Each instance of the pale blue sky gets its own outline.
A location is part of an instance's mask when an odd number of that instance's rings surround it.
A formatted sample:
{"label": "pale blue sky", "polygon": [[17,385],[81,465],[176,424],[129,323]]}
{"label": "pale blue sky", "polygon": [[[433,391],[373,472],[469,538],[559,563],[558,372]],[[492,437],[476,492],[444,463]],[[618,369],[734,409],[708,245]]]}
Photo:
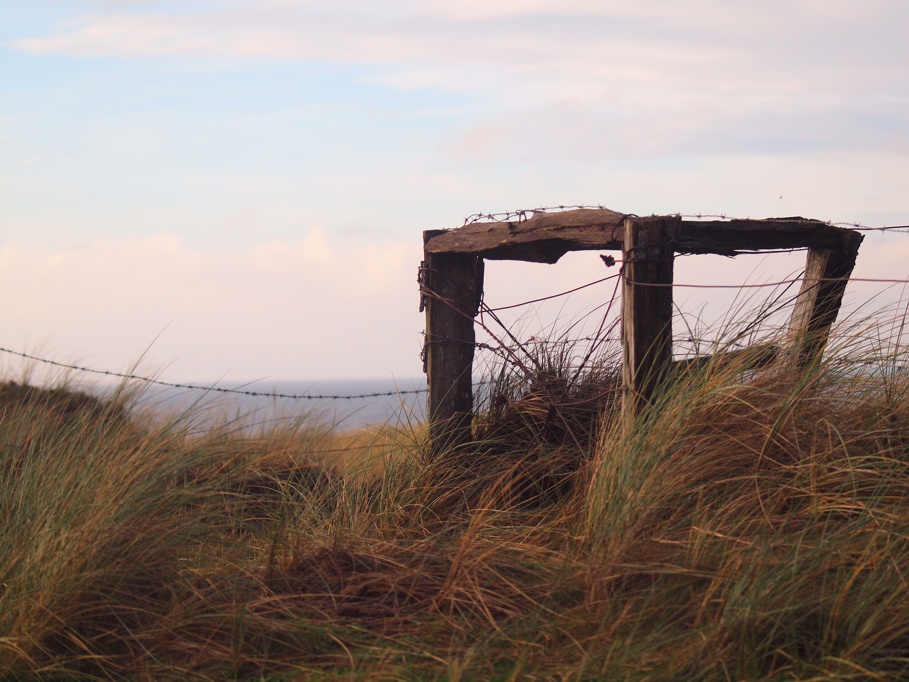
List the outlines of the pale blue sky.
{"label": "pale blue sky", "polygon": [[[796,215],[877,225],[909,223],[906,188],[909,177],[909,5],[903,0],[771,0],[764,2],[721,0],[472,0],[308,1],[0,0],[0,311],[1,345],[120,371],[143,356],[142,368],[172,380],[306,379],[418,375],[421,318],[416,309],[415,277],[422,229],[457,226],[467,214],[557,204],[600,204],[635,213],[704,212],[756,217]],[[525,270],[494,268],[488,292],[504,302],[581,283],[600,274],[592,260],[565,267]],[[859,269],[906,278],[904,239],[874,235],[866,241]],[[704,278],[736,274],[711,261],[689,275]]]}

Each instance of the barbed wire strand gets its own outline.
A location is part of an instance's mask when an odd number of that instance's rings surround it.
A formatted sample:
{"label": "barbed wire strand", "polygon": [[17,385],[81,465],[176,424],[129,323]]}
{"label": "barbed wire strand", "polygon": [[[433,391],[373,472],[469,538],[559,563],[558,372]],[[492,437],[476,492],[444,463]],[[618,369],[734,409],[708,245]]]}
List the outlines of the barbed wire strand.
{"label": "barbed wire strand", "polygon": [[512,309],[529,305],[536,303],[544,302],[568,295],[592,286],[620,277],[620,272],[619,274],[608,276],[573,288],[559,293],[514,304],[489,308],[488,309],[489,312],[495,312]]}
{"label": "barbed wire strand", "polygon": [[[475,320],[500,347],[495,348],[485,343],[475,343],[476,348],[488,350],[506,360],[510,359],[526,372],[527,368],[518,358],[516,354],[519,350],[534,363],[534,357],[498,317],[494,312],[517,308],[554,299],[609,280],[621,275],[603,278],[560,293],[515,304],[491,308],[482,302]],[[483,221],[504,222],[524,222],[538,214],[586,209],[611,210],[601,204],[597,205],[574,204],[492,213],[477,213],[467,217],[462,227]],[[781,304],[779,300],[792,285],[804,280],[803,275],[795,278],[773,282],[750,284],[693,284],[683,283],[661,284],[628,282],[645,286],[676,286],[689,288],[741,289],[764,288],[786,286],[784,290],[763,317],[771,316],[774,308],[784,307],[799,297],[797,293]],[[839,222],[835,223],[799,217],[770,219],[783,222],[846,227],[860,231],[909,231],[909,225],[871,227],[855,222]],[[515,344],[507,345],[490,330],[482,320],[484,313],[489,315]],[[685,218],[724,220],[740,220],[724,214],[699,214],[675,214]],[[741,254],[752,253],[758,254],[783,253],[805,250],[804,248],[742,251]],[[909,281],[862,278],[853,278],[849,281],[889,283],[909,283]],[[454,308],[451,302],[424,288],[422,293]],[[603,338],[589,338],[594,347],[602,342]],[[591,348],[581,365],[586,363],[594,349]],[[626,217],[634,217],[634,214],[622,214]],[[613,301],[608,302],[610,308]]]}
{"label": "barbed wire strand", "polygon": [[576,210],[612,210],[602,205],[588,205],[578,204],[576,205],[562,205],[524,209],[491,213],[474,213],[465,218],[461,227],[480,222],[524,222],[535,215]]}
{"label": "barbed wire strand", "polygon": [[[576,210],[613,210],[601,204],[575,204],[573,205],[558,205],[489,213],[473,213],[463,220],[462,227],[480,222],[524,222],[538,214],[555,213]],[[843,227],[859,231],[875,231],[879,232],[894,231],[909,232],[909,225],[876,226],[869,226],[858,222],[846,221],[832,222],[795,216],[764,219],[780,222],[800,223]],[[700,213],[690,214],[675,213],[678,217],[699,220],[721,220],[725,221],[742,220],[753,220],[750,218],[740,218],[721,213],[717,214]],[[626,217],[635,217],[635,214],[620,214]]]}
{"label": "barbed wire strand", "polygon": [[[294,400],[350,400],[420,394],[427,393],[428,388],[344,395],[326,394],[294,394],[236,389],[164,381],[132,373],[124,373],[97,369],[51,360],[22,352],[0,347],[0,352],[43,364],[79,372],[146,383],[171,388],[258,397],[276,398]],[[515,354],[515,349],[519,349],[533,361],[532,356],[496,315],[496,311],[511,309],[554,299],[618,277],[622,273],[596,280],[560,293],[515,304],[493,308],[481,303],[479,315],[488,314],[502,328],[515,344],[512,348],[503,343],[482,321],[478,321],[491,338],[499,344],[498,350],[523,366]],[[495,213],[475,213],[464,219],[463,227],[482,221],[525,221],[537,214],[586,209],[595,210],[612,210],[602,205],[575,204],[554,206]],[[635,282],[628,283],[643,286],[666,286],[690,288],[737,289],[775,287],[794,284],[804,278],[799,278],[755,284],[695,284],[674,282],[670,284]],[[854,222],[826,222],[798,217],[773,219],[780,221],[840,226],[859,231],[909,231],[909,225],[873,227]],[[848,281],[878,283],[909,284],[909,280],[850,277]],[[700,214],[675,214],[681,217],[699,219],[734,220],[725,214]],[[431,292],[424,286],[422,292],[451,306],[451,302]],[[476,347],[497,352],[492,347],[480,342]],[[623,214],[630,217],[634,214]]]}
{"label": "barbed wire strand", "polygon": [[377,392],[352,395],[300,394],[290,394],[271,392],[252,391],[213,386],[206,386],[169,382],[130,373],[122,373],[106,370],[99,370],[72,364],[64,363],[5,348],[0,347],[0,352],[48,365],[80,372],[142,382],[150,384],[173,388],[228,394],[297,400],[347,400],[397,396],[402,395],[427,393],[427,389],[398,390],[387,392]]}
{"label": "barbed wire strand", "polygon": [[[302,400],[348,400],[423,394],[428,392],[427,388],[343,395],[331,394],[294,394],[245,390],[165,381],[135,374],[96,369],[57,361],[6,348],[0,346],[0,352],[43,364],[73,371],[134,381],[171,388],[277,399]],[[493,312],[517,307],[556,298],[619,277],[612,275],[551,296],[493,309],[481,304],[480,315],[488,313],[513,341],[513,346],[504,343],[483,322],[477,321],[498,345],[497,349],[485,343],[473,343],[476,347],[509,357],[522,366],[514,352],[520,349],[533,363],[534,357]],[[739,284],[735,285],[674,283],[668,284],[633,282],[628,283],[643,286],[672,286],[696,288],[759,288],[789,285],[804,280],[804,276],[780,281],[756,284]],[[909,280],[868,278],[849,278],[850,281],[881,283],[909,284]],[[424,293],[450,306],[452,302],[425,289]],[[599,341],[596,337],[576,340]]]}
{"label": "barbed wire strand", "polygon": [[[700,284],[675,282],[671,283],[660,283],[633,281],[628,281],[628,284],[649,287],[671,287],[717,289],[742,289],[776,287],[790,284],[806,280],[805,276],[796,278],[764,283],[740,284]],[[811,278],[811,281],[819,283],[829,281],[845,280],[851,282],[898,284],[909,284],[909,279],[858,278],[853,276],[843,278]]]}

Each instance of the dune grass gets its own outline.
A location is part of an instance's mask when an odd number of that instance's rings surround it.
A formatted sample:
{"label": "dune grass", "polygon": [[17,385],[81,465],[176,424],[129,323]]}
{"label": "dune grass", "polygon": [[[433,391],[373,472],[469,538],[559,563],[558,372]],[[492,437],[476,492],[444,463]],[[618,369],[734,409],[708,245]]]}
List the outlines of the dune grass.
{"label": "dune grass", "polygon": [[627,431],[616,417],[616,368],[607,361],[581,374],[555,365],[523,384],[513,378],[496,386],[478,416],[475,443],[441,458],[427,459],[423,427],[401,425],[341,435],[310,421],[250,433],[225,426],[198,431],[191,413],[165,423],[145,417],[135,395],[100,404],[68,388],[0,391],[0,674],[5,679],[260,679],[590,680],[895,679],[909,667],[909,378],[897,348],[859,372],[848,362],[855,340],[841,335],[822,362],[799,372],[780,364],[759,370],[710,362],[672,377],[655,407]]}

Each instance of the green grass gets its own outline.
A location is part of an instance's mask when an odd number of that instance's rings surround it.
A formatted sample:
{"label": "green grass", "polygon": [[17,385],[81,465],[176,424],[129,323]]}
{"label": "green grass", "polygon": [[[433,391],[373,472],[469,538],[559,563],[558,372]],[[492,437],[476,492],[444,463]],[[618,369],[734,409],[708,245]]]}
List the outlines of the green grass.
{"label": "green grass", "polygon": [[840,336],[824,361],[801,372],[779,365],[758,371],[710,363],[672,378],[654,408],[628,432],[614,416],[616,381],[608,363],[576,376],[551,365],[535,383],[503,378],[478,417],[475,443],[441,458],[425,458],[425,430],[417,424],[341,435],[310,421],[251,434],[223,427],[200,431],[192,413],[163,424],[143,414],[141,396],[122,396],[108,406],[80,397],[72,389],[0,389],[0,674],[6,679],[111,679],[590,680],[895,679],[909,667],[909,376],[898,369],[900,348],[863,373],[844,362],[864,341]]}

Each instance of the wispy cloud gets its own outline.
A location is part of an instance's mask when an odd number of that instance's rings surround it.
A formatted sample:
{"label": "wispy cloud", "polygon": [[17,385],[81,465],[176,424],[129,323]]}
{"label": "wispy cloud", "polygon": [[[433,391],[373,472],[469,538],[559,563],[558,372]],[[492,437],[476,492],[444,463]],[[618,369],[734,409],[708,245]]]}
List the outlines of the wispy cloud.
{"label": "wispy cloud", "polygon": [[842,102],[821,107],[808,105],[794,108],[783,98],[774,106],[759,107],[738,105],[728,101],[692,103],[687,106],[669,103],[661,112],[637,108],[627,112],[621,109],[592,109],[570,101],[558,103],[481,123],[446,141],[440,147],[441,153],[459,160],[492,160],[505,157],[527,161],[580,160],[637,160],[672,157],[687,158],[702,156],[737,156],[755,154],[797,154],[820,151],[877,149],[900,154],[909,154],[909,112],[900,108],[882,111]]}
{"label": "wispy cloud", "polygon": [[[226,376],[237,381],[267,377],[311,379],[344,376],[409,376],[419,373],[421,317],[416,308],[415,268],[419,258],[419,243],[332,243],[323,229],[315,226],[295,241],[268,242],[239,253],[221,254],[190,249],[174,234],[160,233],[148,238],[100,241],[80,249],[61,251],[7,244],[0,249],[1,285],[22,295],[5,298],[0,306],[0,318],[8,331],[3,344],[25,351],[44,348],[58,360],[79,360],[106,369],[123,370],[144,355],[143,371],[168,370],[169,375],[211,380]],[[79,357],[71,357],[72,348],[84,349]],[[409,352],[401,346],[409,338]]]}
{"label": "wispy cloud", "polygon": [[[568,203],[604,203],[617,210],[640,212],[729,212],[741,217],[800,214],[823,219],[906,222],[905,179],[909,170],[909,54],[909,4],[902,0],[687,0],[128,0],[73,0],[4,28],[7,67],[0,107],[0,189],[6,240],[0,247],[0,287],[18,294],[0,299],[4,343],[28,350],[45,345],[56,356],[122,370],[163,330],[147,357],[151,369],[165,366],[179,378],[314,378],[418,373],[421,325],[414,280],[422,229],[454,226],[468,213]],[[596,257],[553,267],[490,265],[488,300],[506,304],[570,288],[603,275]],[[869,239],[858,266],[905,276],[903,247]],[[693,279],[736,275],[740,260],[706,266],[683,258],[678,272]],[[597,290],[585,305],[592,309],[607,295]]]}
{"label": "wispy cloud", "polygon": [[169,57],[235,60],[285,60],[342,64],[362,69],[362,80],[395,89],[434,89],[482,98],[487,110],[469,130],[453,131],[446,147],[465,157],[551,158],[555,154],[571,157],[740,153],[773,148],[903,148],[909,83],[909,44],[901,38],[901,27],[909,24],[909,5],[891,0],[876,0],[863,3],[804,0],[743,5],[713,0],[684,3],[662,1],[515,0],[447,2],[400,0],[379,5],[354,1],[329,3],[296,1],[267,3],[209,3],[184,12],[149,11],[111,12],[78,17],[48,35],[18,39],[11,46],[30,53],[101,57]]}
{"label": "wispy cloud", "polygon": [[[97,56],[201,56],[227,58],[309,59],[393,67],[414,66],[426,71],[441,67],[478,68],[541,81],[566,79],[673,82],[698,76],[698,69],[709,68],[715,76],[722,70],[726,78],[712,80],[716,85],[735,88],[736,67],[765,65],[783,89],[798,82],[797,73],[808,64],[817,76],[827,67],[842,77],[840,66],[862,52],[865,66],[886,51],[884,38],[897,37],[901,20],[909,18],[909,8],[893,0],[861,3],[802,0],[744,5],[712,0],[683,3],[660,0],[615,0],[611,2],[532,0],[441,2],[424,0],[376,4],[354,1],[328,3],[298,2],[248,3],[207,2],[204,11],[112,12],[78,17],[46,36],[21,38],[11,45],[26,52]],[[876,66],[891,74],[901,71],[901,64],[886,64],[884,58]],[[792,56],[802,57],[803,63],[792,69]],[[787,71],[778,71],[781,60],[789,64]]]}

